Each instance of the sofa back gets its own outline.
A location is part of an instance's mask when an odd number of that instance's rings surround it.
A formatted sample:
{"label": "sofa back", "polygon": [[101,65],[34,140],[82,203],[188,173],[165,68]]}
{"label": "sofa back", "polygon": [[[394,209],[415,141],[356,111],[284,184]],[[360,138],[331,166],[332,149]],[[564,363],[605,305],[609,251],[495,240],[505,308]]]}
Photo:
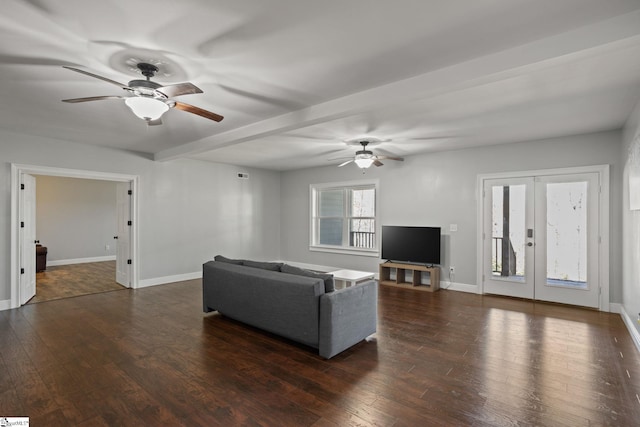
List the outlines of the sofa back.
{"label": "sofa back", "polygon": [[319,342],[319,300],[325,289],[323,279],[299,276],[269,270],[222,262],[210,261],[203,265],[203,303],[205,312],[216,310],[222,314],[231,318],[316,348]]}

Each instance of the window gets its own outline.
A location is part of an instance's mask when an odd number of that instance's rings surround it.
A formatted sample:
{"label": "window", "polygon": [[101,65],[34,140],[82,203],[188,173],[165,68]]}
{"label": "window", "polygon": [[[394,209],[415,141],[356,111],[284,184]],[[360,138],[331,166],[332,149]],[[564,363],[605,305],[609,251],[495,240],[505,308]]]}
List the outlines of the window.
{"label": "window", "polygon": [[312,185],[311,190],[312,211],[311,250],[317,250],[335,252],[361,253],[377,257],[376,202],[377,182],[359,182],[342,184]]}

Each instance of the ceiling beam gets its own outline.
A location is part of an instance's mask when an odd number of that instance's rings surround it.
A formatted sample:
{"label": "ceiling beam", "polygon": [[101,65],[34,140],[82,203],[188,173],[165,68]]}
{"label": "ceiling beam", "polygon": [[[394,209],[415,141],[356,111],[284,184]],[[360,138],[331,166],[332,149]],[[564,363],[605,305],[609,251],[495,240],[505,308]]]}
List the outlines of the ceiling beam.
{"label": "ceiling beam", "polygon": [[640,44],[640,10],[522,45],[409,78],[322,103],[234,129],[209,137],[158,152],[153,156],[156,161],[165,161],[187,157],[228,146],[322,123],[373,110],[392,107],[458,90],[503,80],[514,76],[585,57]]}

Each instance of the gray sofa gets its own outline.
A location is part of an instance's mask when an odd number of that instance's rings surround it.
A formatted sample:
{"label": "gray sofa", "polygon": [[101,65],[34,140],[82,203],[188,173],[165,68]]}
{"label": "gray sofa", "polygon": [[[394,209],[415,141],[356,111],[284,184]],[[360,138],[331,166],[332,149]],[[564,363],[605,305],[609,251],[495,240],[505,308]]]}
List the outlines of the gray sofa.
{"label": "gray sofa", "polygon": [[203,309],[205,313],[216,311],[230,318],[318,349],[319,355],[328,359],[343,351],[376,332],[377,316],[377,282],[371,281],[338,290],[332,290],[333,278],[278,263],[263,263],[240,260],[230,260],[223,257],[215,257],[223,261],[209,261],[203,265]]}

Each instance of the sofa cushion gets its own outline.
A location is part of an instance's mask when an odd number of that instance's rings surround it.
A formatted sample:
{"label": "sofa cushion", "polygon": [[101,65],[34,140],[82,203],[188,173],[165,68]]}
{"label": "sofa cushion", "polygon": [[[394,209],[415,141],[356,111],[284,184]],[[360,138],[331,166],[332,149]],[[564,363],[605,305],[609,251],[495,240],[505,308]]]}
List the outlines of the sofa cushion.
{"label": "sofa cushion", "polygon": [[333,275],[324,273],[319,273],[286,264],[282,264],[281,271],[284,273],[316,278],[320,278],[324,281],[325,289],[326,293],[335,291],[335,284]]}
{"label": "sofa cushion", "polygon": [[227,258],[221,255],[216,255],[214,258],[215,261],[222,262],[239,265],[243,265],[244,261],[239,259],[233,259]]}
{"label": "sofa cushion", "polygon": [[263,262],[247,260],[243,260],[243,265],[245,266],[267,270],[276,271],[281,271],[282,263],[268,262]]}

